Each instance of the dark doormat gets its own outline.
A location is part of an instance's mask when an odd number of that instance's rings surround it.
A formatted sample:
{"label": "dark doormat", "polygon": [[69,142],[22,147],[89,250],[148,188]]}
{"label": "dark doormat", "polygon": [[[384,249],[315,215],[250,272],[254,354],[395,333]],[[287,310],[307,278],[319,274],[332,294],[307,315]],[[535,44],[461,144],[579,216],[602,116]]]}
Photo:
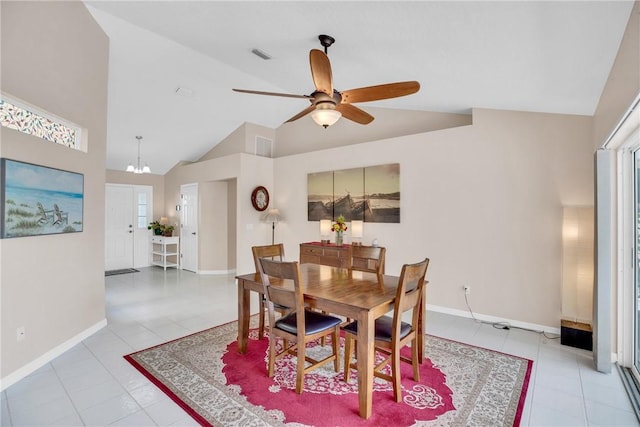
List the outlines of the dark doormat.
{"label": "dark doormat", "polygon": [[125,269],[121,269],[105,271],[105,276],[110,276],[114,275],[130,273],[139,272],[139,270],[131,268],[127,268]]}

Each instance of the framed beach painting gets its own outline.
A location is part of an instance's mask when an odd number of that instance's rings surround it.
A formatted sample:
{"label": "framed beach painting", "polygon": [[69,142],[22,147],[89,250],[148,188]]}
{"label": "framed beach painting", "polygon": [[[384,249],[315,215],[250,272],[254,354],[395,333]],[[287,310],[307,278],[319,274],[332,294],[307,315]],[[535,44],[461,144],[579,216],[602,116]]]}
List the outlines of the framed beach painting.
{"label": "framed beach painting", "polygon": [[58,169],[9,159],[3,157],[0,161],[0,238],[9,238],[79,232],[83,231],[83,212],[84,178],[83,174]]}

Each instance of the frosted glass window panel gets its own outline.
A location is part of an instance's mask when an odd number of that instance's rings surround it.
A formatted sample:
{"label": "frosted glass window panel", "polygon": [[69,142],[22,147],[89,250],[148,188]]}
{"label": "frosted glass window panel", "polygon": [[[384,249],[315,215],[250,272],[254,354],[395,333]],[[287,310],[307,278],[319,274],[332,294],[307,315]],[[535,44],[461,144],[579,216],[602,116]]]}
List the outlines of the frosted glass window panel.
{"label": "frosted glass window panel", "polygon": [[150,221],[148,215],[147,194],[143,192],[138,193],[137,208],[138,224],[138,228],[146,228]]}
{"label": "frosted glass window panel", "polygon": [[32,110],[15,104],[5,99],[0,99],[0,124],[5,127],[38,137],[73,149],[79,149],[80,133],[80,128],[71,126],[41,112],[32,111]]}

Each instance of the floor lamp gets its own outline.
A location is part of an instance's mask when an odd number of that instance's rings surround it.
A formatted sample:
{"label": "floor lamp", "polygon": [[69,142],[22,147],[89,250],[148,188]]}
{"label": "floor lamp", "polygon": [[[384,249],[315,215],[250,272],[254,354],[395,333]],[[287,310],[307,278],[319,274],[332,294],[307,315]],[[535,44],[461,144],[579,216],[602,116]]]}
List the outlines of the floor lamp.
{"label": "floor lamp", "polygon": [[283,217],[282,216],[277,208],[272,208],[268,210],[268,211],[262,218],[263,223],[264,222],[272,222],[272,245],[274,244],[274,240],[275,226],[276,223],[283,221]]}

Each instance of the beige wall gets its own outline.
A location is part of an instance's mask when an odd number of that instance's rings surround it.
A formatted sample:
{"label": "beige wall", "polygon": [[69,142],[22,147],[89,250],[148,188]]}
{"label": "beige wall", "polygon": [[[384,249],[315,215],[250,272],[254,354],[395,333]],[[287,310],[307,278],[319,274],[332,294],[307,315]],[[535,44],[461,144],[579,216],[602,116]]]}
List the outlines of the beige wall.
{"label": "beige wall", "polygon": [[602,94],[594,116],[594,148],[601,147],[622,117],[634,99],[640,92],[640,1],[636,1],[633,8],[626,30],[613,66]]}
{"label": "beige wall", "polygon": [[[84,174],[84,231],[77,233],[0,240],[1,338],[1,362],[0,373],[4,387],[36,367],[43,355],[59,352],[62,347],[106,324],[104,293],[104,240],[105,158],[107,114],[108,39],[81,2],[1,2],[1,91],[86,128],[88,135],[88,152],[80,152],[5,128],[1,130],[0,156]],[[26,340],[16,341],[16,328],[25,326]]]}
{"label": "beige wall", "polygon": [[274,153],[274,157],[280,157],[372,141],[407,135],[418,134],[461,126],[471,125],[472,121],[472,116],[468,114],[455,114],[408,110],[400,110],[372,107],[365,103],[360,106],[374,117],[374,121],[365,126],[343,119],[319,133],[316,125],[310,118],[301,119],[280,127],[276,131],[276,139]]}
{"label": "beige wall", "polygon": [[226,179],[225,181],[207,181],[199,183],[198,188],[199,210],[199,257],[198,270],[215,273],[228,272],[228,219],[227,196],[228,186]]}
{"label": "beige wall", "polygon": [[375,237],[387,248],[387,273],[398,274],[403,263],[430,257],[428,304],[466,313],[463,285],[471,286],[470,303],[476,313],[559,329],[560,316],[561,246],[562,205],[593,205],[592,121],[590,117],[482,110],[474,110],[473,125],[274,159],[275,202],[287,217],[287,222],[278,226],[289,256],[297,258],[299,242],[319,240],[318,222],[306,221],[307,173],[397,162],[401,164],[401,224],[365,224],[363,241],[368,244]]}
{"label": "beige wall", "polygon": [[275,141],[275,130],[262,126],[251,123],[245,123],[227,137],[199,159],[201,161],[217,158],[240,153],[245,153],[254,154],[256,151],[256,136],[260,136]]}
{"label": "beige wall", "polygon": [[[253,263],[250,247],[257,244],[264,244],[271,239],[271,228],[260,221],[261,214],[252,208],[249,195],[256,186],[262,185],[273,191],[273,159],[240,153],[224,157],[174,167],[165,177],[165,204],[174,206],[180,201],[180,185],[198,183],[200,202],[212,208],[214,203],[220,203],[215,208],[222,222],[214,224],[218,231],[212,232],[215,215],[200,208],[201,225],[206,236],[199,237],[199,270],[236,270],[244,273],[253,271]],[[225,249],[211,241],[215,238],[219,230],[221,240],[227,234],[227,245]],[[218,264],[215,260],[218,253],[226,250],[226,263]],[[213,191],[225,199],[209,200],[206,191]]]}

